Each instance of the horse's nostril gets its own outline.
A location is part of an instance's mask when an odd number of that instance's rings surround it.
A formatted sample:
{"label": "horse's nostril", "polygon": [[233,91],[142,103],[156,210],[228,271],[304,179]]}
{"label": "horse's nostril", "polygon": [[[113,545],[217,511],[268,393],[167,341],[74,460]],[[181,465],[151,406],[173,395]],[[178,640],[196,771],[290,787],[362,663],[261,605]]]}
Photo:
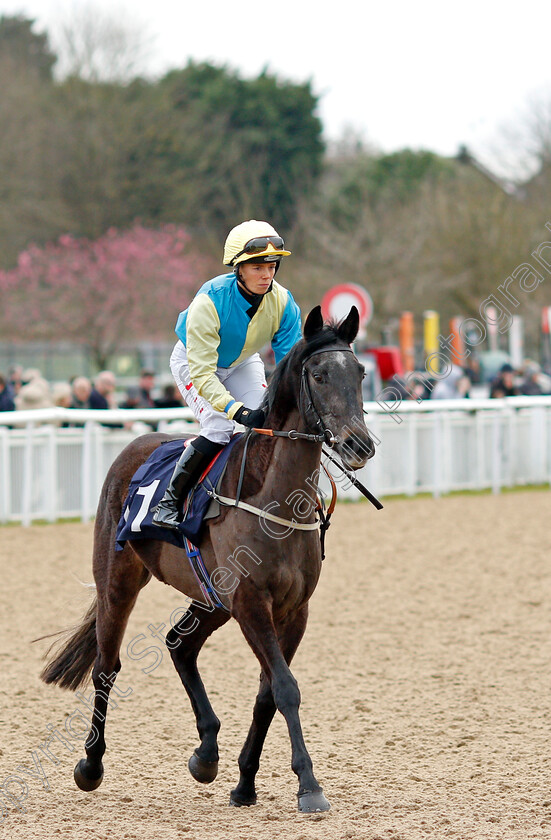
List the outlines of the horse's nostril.
{"label": "horse's nostril", "polygon": [[343,449],[344,453],[356,457],[367,460],[373,456],[375,451],[374,444],[371,438],[360,438],[355,435],[351,435],[343,440]]}

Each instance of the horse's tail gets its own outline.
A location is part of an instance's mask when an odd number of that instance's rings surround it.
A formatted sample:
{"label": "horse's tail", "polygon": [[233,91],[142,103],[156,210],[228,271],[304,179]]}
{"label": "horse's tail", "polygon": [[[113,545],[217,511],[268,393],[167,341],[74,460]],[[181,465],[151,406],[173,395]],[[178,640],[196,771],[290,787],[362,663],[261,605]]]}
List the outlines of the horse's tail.
{"label": "horse's tail", "polygon": [[[96,597],[79,625],[54,635],[62,635],[72,634],[66,643],[48,663],[40,675],[41,679],[46,683],[52,683],[71,690],[75,690],[85,682],[96,658],[97,647],[96,630],[97,598]],[[51,647],[46,656],[52,651]]]}

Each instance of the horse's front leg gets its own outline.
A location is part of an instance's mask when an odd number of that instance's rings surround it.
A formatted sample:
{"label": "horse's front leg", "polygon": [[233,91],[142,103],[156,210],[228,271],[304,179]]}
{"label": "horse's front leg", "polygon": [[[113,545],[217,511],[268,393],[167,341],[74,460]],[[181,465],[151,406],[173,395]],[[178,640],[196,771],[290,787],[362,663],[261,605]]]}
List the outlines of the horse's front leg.
{"label": "horse's front leg", "polygon": [[292,749],[292,768],[299,780],[298,809],[303,812],[326,811],[331,807],[313,773],[312,761],[305,745],[299,716],[300,692],[296,681],[289,668],[279,644],[270,605],[266,597],[247,581],[242,581],[235,593],[232,611],[242,630],[243,634],[259,660],[263,670],[268,676],[275,705],[285,718],[288,727]]}
{"label": "horse's front leg", "polygon": [[201,742],[190,758],[188,765],[191,775],[199,782],[210,783],[216,778],[218,767],[218,752],[217,737],[220,727],[220,722],[213,710],[197,668],[197,658],[202,647],[209,635],[228,621],[230,616],[219,608],[209,612],[192,603],[182,618],[167,634],[166,643],[176,669],[189,696],[196,719],[197,727]]}
{"label": "horse's front leg", "polygon": [[[276,711],[276,705],[274,701],[270,683],[263,670],[260,677],[260,685],[253,712],[253,720],[239,759],[240,778],[237,787],[231,792],[230,804],[237,806],[248,806],[256,804],[255,778],[259,768],[260,758],[267,733]],[[306,629],[308,610],[308,605],[304,606],[285,627],[279,636],[279,643],[286,662],[290,664]]]}

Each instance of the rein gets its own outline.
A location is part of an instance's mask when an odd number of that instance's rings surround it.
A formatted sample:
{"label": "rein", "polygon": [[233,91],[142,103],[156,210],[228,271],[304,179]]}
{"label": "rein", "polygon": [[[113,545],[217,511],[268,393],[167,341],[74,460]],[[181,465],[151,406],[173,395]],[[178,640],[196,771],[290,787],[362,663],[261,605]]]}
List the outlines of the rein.
{"label": "rein", "polygon": [[383,509],[383,505],[357,478],[331,455],[324,449],[324,455],[342,471],[353,485],[372,503],[377,510]]}
{"label": "rein", "polygon": [[325,434],[316,434],[302,433],[295,430],[283,431],[261,428],[253,428],[251,431],[273,437],[285,437],[291,440],[306,440],[314,442],[325,442],[326,440]]}

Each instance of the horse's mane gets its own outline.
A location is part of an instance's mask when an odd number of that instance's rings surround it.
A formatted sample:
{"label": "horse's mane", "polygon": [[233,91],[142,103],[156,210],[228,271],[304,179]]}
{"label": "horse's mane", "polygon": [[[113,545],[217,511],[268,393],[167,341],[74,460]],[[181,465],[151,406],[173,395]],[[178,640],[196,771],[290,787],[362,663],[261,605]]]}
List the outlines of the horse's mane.
{"label": "horse's mane", "polygon": [[272,408],[280,384],[289,371],[300,368],[304,360],[316,351],[334,344],[343,344],[343,340],[337,333],[338,326],[337,322],[331,321],[323,325],[322,329],[318,331],[308,339],[302,338],[287,354],[279,363],[272,374],[261,406],[267,416]]}

